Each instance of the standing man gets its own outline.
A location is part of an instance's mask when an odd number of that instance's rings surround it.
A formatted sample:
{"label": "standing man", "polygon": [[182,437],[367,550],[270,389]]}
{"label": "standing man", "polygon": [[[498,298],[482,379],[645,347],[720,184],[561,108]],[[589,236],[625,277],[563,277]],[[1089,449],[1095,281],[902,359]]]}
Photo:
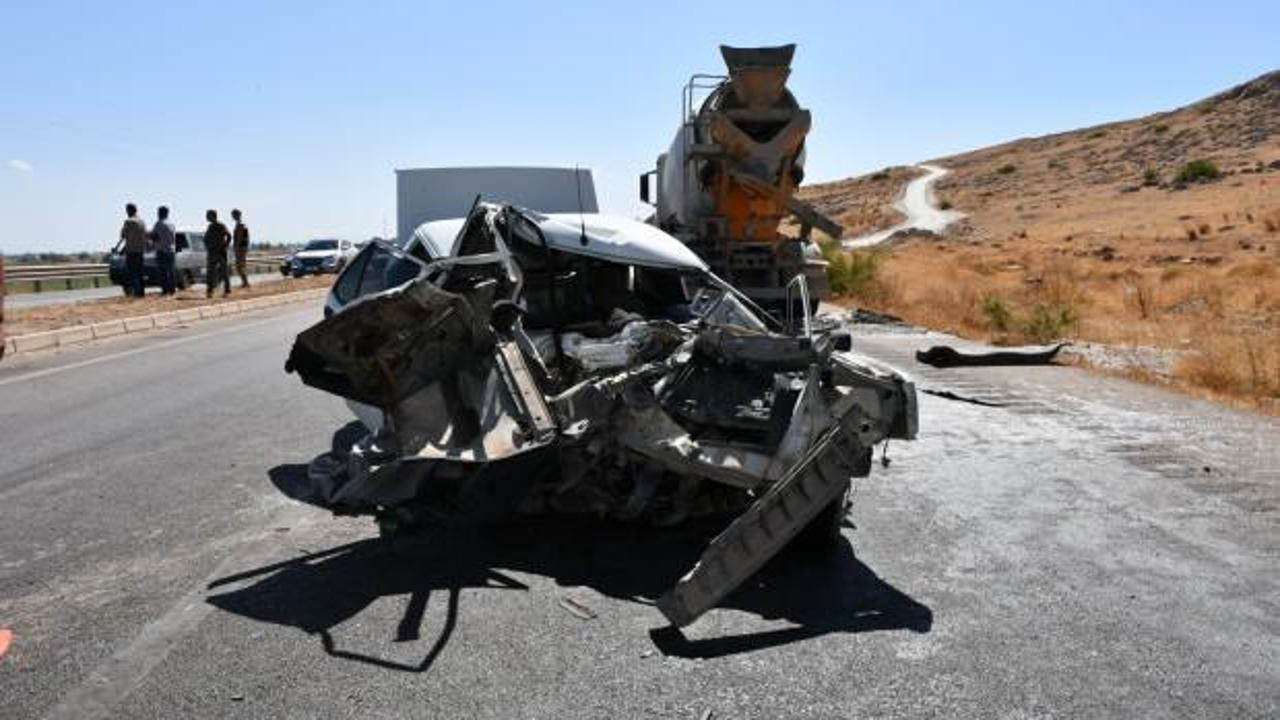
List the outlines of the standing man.
{"label": "standing man", "polygon": [[241,222],[242,215],[240,209],[233,209],[231,215],[235,222],[233,233],[233,245],[235,260],[235,268],[241,280],[241,288],[249,288],[249,283],[246,273],[247,254],[250,242],[250,236],[247,226]]}
{"label": "standing man", "polygon": [[206,297],[212,297],[215,286],[221,281],[223,285],[224,296],[230,295],[230,286],[227,262],[227,251],[231,239],[230,234],[225,225],[218,221],[216,211],[211,209],[206,212],[208,223],[205,238],[207,256],[206,279]]}
{"label": "standing man", "polygon": [[156,262],[162,288],[162,294],[167,296],[175,294],[175,230],[173,224],[168,220],[169,210],[166,206],[160,206],[157,210],[157,220],[152,230],[151,235],[155,251]]}
{"label": "standing man", "polygon": [[144,254],[147,248],[148,234],[144,223],[137,215],[137,207],[129,202],[126,206],[126,218],[119,234],[124,245],[127,279],[126,291],[131,297],[144,297],[143,271],[144,267]]}

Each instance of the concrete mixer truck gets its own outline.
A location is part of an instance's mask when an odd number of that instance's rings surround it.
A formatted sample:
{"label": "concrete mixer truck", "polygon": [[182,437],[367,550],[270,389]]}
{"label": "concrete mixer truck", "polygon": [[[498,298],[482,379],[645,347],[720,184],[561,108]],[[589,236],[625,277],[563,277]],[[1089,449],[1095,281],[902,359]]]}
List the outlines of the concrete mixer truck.
{"label": "concrete mixer truck", "polygon": [[[656,169],[640,175],[640,198],[656,208],[649,221],[685,242],[720,276],[766,307],[778,308],[795,296],[795,276],[806,277],[811,307],[829,294],[825,263],[810,235],[814,227],[837,239],[843,228],[794,196],[804,176],[804,144],[812,119],[786,87],[795,45],[743,48],[720,46],[729,75],[694,74],[684,87],[680,127],[668,151],[658,157]],[[796,235],[784,235],[779,227],[788,216],[800,223]],[[656,178],[656,198],[651,192],[651,180]]]}

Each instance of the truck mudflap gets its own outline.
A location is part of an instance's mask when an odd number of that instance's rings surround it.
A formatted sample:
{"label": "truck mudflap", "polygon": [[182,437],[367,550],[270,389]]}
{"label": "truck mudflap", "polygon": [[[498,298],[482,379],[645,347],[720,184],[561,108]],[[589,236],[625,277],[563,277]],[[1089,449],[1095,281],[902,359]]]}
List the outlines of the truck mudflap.
{"label": "truck mudflap", "polygon": [[657,601],[658,608],[674,627],[685,627],[716,605],[780,551],[825,508],[842,497],[853,476],[863,476],[869,471],[870,452],[854,431],[843,423],[837,423],[818,439],[810,450],[791,470],[713,540],[696,565]]}

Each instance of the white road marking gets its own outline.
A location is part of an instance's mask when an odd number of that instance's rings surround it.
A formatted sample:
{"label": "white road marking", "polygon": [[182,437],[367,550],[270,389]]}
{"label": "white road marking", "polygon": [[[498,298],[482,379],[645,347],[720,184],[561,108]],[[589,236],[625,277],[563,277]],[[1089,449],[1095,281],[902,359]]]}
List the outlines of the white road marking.
{"label": "white road marking", "polygon": [[120,359],[141,353],[153,351],[197,341],[266,324],[277,320],[284,315],[274,315],[274,316],[253,322],[238,324],[218,330],[166,341],[68,364],[31,372],[0,380],[0,387],[56,374],[65,371],[72,370]]}

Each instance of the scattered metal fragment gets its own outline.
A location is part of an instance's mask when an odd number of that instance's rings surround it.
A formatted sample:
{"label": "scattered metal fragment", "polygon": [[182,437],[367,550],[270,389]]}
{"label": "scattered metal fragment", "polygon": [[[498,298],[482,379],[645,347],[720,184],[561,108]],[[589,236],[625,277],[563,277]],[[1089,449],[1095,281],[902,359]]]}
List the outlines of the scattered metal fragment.
{"label": "scattered metal fragment", "polygon": [[952,391],[927,388],[917,388],[920,392],[926,394],[946,399],[963,402],[986,407],[1006,407],[1005,403],[994,402],[957,394]]}
{"label": "scattered metal fragment", "polygon": [[584,620],[590,620],[598,618],[598,614],[581,600],[570,593],[559,600],[559,604],[564,608],[577,617]]}
{"label": "scattered metal fragment", "polygon": [[1061,343],[1050,349],[1046,350],[1016,351],[1010,350],[976,353],[961,352],[949,346],[934,346],[925,351],[916,351],[916,361],[939,368],[981,366],[1011,366],[1051,364],[1056,355],[1069,343]]}
{"label": "scattered metal fragment", "polygon": [[874,311],[862,308],[855,308],[848,313],[848,320],[853,323],[858,324],[904,324],[904,320],[894,315]]}

